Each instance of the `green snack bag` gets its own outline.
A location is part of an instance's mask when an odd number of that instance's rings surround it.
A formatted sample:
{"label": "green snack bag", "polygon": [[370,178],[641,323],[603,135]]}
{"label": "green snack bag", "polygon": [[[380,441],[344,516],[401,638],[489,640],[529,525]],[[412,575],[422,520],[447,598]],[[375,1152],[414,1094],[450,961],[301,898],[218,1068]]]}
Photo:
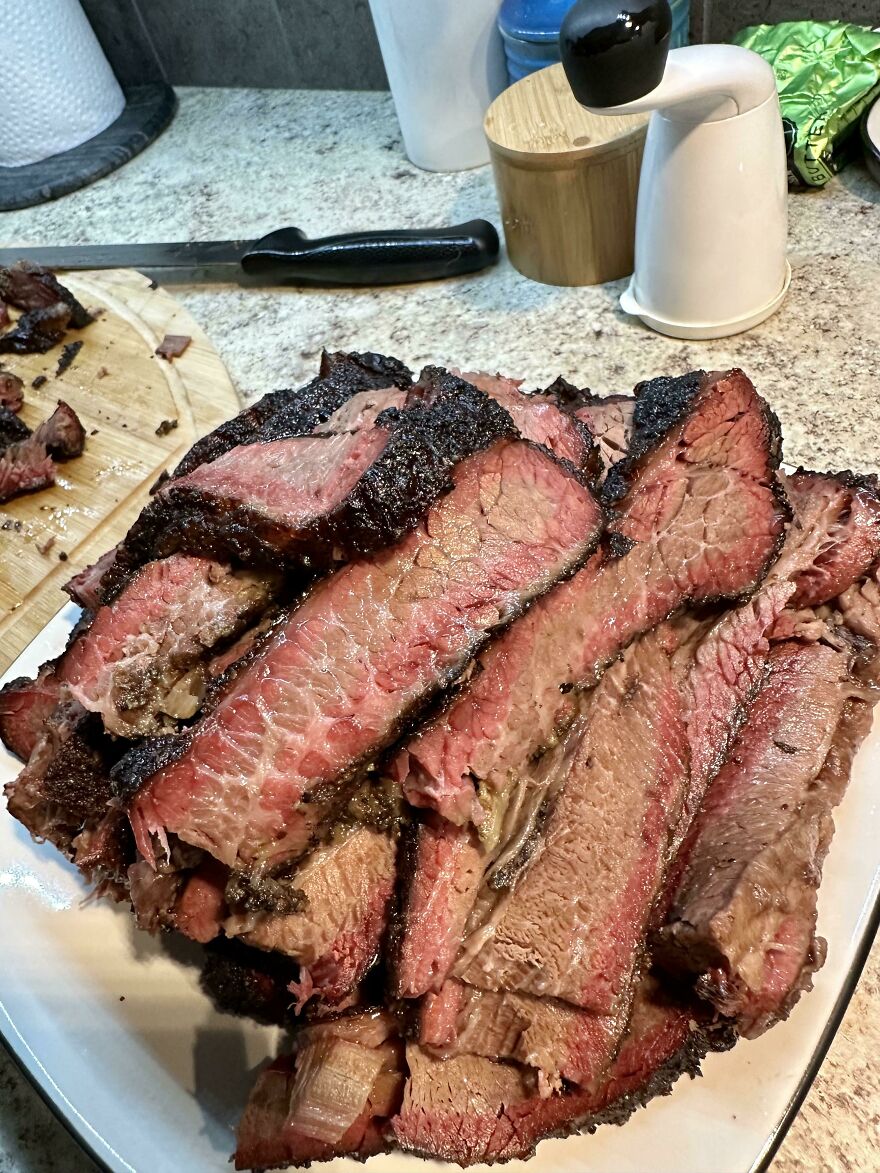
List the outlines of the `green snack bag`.
{"label": "green snack bag", "polygon": [[735,43],[761,54],[775,71],[785,130],[790,185],[821,187],[858,154],[858,125],[861,114],[880,92],[880,32],[843,22],[802,21],[747,27],[734,37]]}

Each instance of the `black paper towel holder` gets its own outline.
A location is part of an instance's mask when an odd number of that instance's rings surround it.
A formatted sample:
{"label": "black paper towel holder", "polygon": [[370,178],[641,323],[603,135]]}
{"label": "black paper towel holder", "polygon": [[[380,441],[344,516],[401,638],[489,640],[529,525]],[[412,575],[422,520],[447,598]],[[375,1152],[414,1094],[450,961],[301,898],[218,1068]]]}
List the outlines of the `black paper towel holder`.
{"label": "black paper towel holder", "polygon": [[41,204],[78,190],[116,170],[151,144],[171,122],[177,107],[177,98],[171,86],[162,82],[124,88],[126,104],[118,118],[102,132],[78,146],[35,163],[17,167],[0,167],[0,211],[10,211]]}

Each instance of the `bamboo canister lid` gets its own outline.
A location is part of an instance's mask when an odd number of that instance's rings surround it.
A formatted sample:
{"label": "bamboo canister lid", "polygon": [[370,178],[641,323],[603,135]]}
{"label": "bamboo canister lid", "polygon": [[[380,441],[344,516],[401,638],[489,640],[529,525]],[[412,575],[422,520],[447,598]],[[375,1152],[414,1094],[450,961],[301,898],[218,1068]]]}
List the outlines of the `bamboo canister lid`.
{"label": "bamboo canister lid", "polygon": [[625,276],[632,271],[636,200],[648,115],[594,116],[575,100],[560,64],[528,76],[504,92],[491,105],[484,120],[500,202],[508,252],[514,265],[525,275],[546,283],[562,285],[592,284]]}

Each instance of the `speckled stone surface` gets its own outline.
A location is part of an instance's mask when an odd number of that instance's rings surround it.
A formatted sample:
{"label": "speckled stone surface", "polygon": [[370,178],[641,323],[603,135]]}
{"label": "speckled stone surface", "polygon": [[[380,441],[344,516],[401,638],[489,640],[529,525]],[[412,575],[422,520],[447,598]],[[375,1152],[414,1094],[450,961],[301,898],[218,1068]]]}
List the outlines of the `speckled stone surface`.
{"label": "speckled stone surface", "polygon": [[[273,387],[302,382],[314,373],[321,347],[387,350],[416,367],[432,361],[503,370],[541,385],[559,374],[603,392],[629,390],[641,378],[699,367],[743,366],[782,418],[788,461],[823,467],[877,468],[880,427],[880,189],[856,166],[823,191],[791,197],[791,257],[795,273],[789,297],[777,316],[746,335],[711,343],[685,343],[662,338],[621,313],[616,303],[621,283],[586,289],[560,289],[527,282],[504,259],[497,269],[476,277],[422,286],[363,291],[257,291],[223,287],[175,290],[212,338],[246,401]],[[143,154],[98,184],[45,207],[4,215],[0,228],[5,245],[253,237],[292,223],[314,235],[351,229],[453,224],[481,215],[500,222],[489,169],[449,175],[420,173],[404,157],[389,95],[182,89],[178,117],[166,134]],[[773,1164],[773,1173],[880,1172],[880,949],[877,945],[824,1068]],[[90,1166],[0,1056],[0,1173],[65,1173]]]}

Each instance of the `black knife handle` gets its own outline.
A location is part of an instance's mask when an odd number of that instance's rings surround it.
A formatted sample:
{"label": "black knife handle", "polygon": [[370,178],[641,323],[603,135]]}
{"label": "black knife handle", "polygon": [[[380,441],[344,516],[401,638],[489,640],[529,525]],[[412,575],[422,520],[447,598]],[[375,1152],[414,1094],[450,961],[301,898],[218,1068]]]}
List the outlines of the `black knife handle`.
{"label": "black knife handle", "polygon": [[455,227],[431,229],[379,231],[337,235],[309,240],[299,228],[280,229],[255,242],[242,257],[241,266],[248,284],[284,284],[315,286],[370,286],[434,280],[477,271],[496,263],[499,255],[499,239],[496,229],[488,221],[477,219]]}

